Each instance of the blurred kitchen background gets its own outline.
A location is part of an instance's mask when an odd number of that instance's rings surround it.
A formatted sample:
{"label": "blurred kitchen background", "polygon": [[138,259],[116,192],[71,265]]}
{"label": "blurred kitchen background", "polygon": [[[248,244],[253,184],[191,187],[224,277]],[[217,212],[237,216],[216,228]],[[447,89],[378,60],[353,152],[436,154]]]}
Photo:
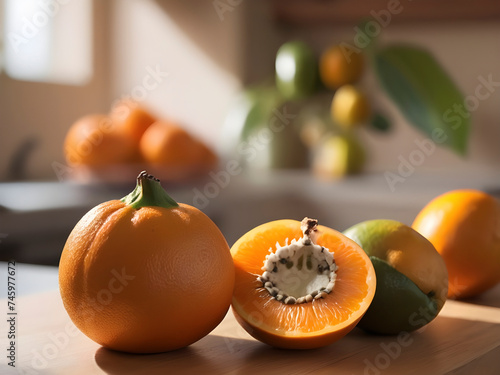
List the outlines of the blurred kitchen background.
{"label": "blurred kitchen background", "polygon": [[[132,96],[159,118],[173,119],[218,154],[219,164],[214,173],[191,179],[163,182],[174,199],[200,207],[220,226],[230,245],[241,235],[259,223],[281,218],[316,217],[325,225],[341,230],[359,221],[376,218],[392,218],[409,224],[423,205],[438,194],[451,189],[470,187],[497,193],[500,186],[500,3],[492,0],[395,1],[303,0],[196,0],[185,2],[170,0],[2,0],[0,10],[0,250],[1,260],[15,259],[20,262],[56,265],[69,232],[84,213],[102,201],[125,196],[135,185],[136,166],[108,174],[78,173],[66,161],[63,144],[69,128],[78,118],[91,113],[108,113],[116,101]],[[368,58],[362,76],[355,85],[365,94],[371,107],[391,123],[390,131],[380,131],[371,126],[358,126],[354,131],[366,155],[362,170],[352,175],[348,168],[327,177],[311,168],[315,154],[314,146],[305,153],[306,162],[286,169],[265,160],[254,166],[242,163],[237,152],[242,125],[234,111],[249,88],[274,86],[276,52],[286,41],[303,41],[318,58],[330,46],[354,42],[361,23],[374,16],[387,21],[376,40],[381,46],[402,43],[423,48],[433,55],[464,97],[469,97],[470,127],[465,155],[433,141],[426,151],[417,146],[430,137],[412,125],[382,87]],[[320,89],[321,94],[289,103],[288,112],[300,116],[312,108],[325,108],[327,113],[335,90]],[[258,149],[259,159],[281,151],[287,161],[300,152],[288,138],[276,150]],[[296,129],[300,142],[308,136]],[[285,137],[285,133],[275,133],[274,137]],[[283,112],[282,102],[275,107]]]}

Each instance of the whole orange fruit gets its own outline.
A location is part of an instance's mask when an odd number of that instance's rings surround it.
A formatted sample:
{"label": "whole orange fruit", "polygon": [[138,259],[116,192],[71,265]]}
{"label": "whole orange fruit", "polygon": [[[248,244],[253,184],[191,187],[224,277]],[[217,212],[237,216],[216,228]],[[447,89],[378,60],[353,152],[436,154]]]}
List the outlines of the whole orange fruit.
{"label": "whole orange fruit", "polygon": [[97,206],[86,214],[73,229],[62,252],[59,268],[60,293],[67,312],[74,323],[83,333],[96,342],[110,349],[136,353],[151,353],[168,351],[187,346],[205,336],[222,321],[230,305],[234,282],[234,267],[227,242],[218,228],[204,213],[193,207],[182,203],[178,204],[165,193],[158,180],[143,171],[139,176],[136,189],[123,199],[108,201]]}
{"label": "whole orange fruit", "polygon": [[64,151],[67,162],[71,165],[79,165],[96,166],[113,165],[127,163],[135,159],[138,154],[137,148],[132,140],[117,129],[116,125],[111,118],[105,115],[97,114],[93,114],[82,117],[73,123],[67,133],[64,144]]}
{"label": "whole orange fruit", "polygon": [[336,45],[331,47],[324,51],[320,58],[319,67],[320,76],[322,81],[325,86],[332,89],[336,89],[346,84],[350,84],[356,82],[360,77],[364,68],[364,60],[362,54],[345,49],[344,51],[340,45]]}
{"label": "whole orange fruit", "polygon": [[449,276],[449,283],[448,296],[452,298],[464,298],[474,296],[483,292],[500,282],[500,204],[495,198],[488,194],[477,190],[453,190],[437,197],[427,204],[417,216],[412,226],[432,243],[443,258],[447,267]]}

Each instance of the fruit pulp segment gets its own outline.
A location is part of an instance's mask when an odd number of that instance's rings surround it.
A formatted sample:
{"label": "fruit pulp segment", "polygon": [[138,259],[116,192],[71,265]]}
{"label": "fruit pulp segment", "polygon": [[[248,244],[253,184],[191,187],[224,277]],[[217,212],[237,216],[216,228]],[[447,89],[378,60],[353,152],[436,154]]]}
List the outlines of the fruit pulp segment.
{"label": "fruit pulp segment", "polygon": [[297,239],[302,237],[299,227],[282,225],[263,229],[257,228],[235,244],[232,249],[236,270],[236,280],[233,298],[233,306],[239,314],[248,318],[249,322],[263,329],[283,335],[295,335],[314,334],[332,327],[341,328],[343,324],[347,324],[353,319],[361,316],[360,312],[371,299],[367,297],[374,292],[369,289],[368,280],[371,276],[371,264],[369,260],[354,243],[341,237],[336,231],[324,231],[319,227],[320,234],[317,241],[318,245],[326,247],[335,253],[335,260],[338,268],[336,282],[334,290],[323,298],[302,304],[286,305],[274,299],[257,279],[258,275],[262,272],[261,267],[270,247],[276,244],[276,240],[284,245],[286,238]]}

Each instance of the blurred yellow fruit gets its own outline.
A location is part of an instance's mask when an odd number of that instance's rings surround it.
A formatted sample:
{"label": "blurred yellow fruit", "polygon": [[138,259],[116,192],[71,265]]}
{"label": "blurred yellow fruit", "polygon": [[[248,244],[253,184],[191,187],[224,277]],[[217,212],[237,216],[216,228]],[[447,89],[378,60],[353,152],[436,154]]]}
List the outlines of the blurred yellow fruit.
{"label": "blurred yellow fruit", "polygon": [[361,53],[355,53],[348,51],[344,52],[340,46],[333,46],[326,50],[325,50],[320,59],[319,69],[320,73],[320,78],[325,86],[331,89],[336,89],[344,85],[356,82],[362,74],[364,66],[364,60]]}
{"label": "blurred yellow fruit", "polygon": [[330,135],[326,136],[318,148],[313,160],[313,171],[319,177],[328,179],[335,178],[339,178],[349,174],[359,173],[363,168],[366,158],[365,150],[353,134],[347,134],[343,135]]}
{"label": "blurred yellow fruit", "polygon": [[370,118],[372,113],[371,111],[371,107],[365,95],[355,87],[351,85],[344,85],[336,91],[332,100],[331,109],[332,120],[345,128],[349,128],[366,123]]}

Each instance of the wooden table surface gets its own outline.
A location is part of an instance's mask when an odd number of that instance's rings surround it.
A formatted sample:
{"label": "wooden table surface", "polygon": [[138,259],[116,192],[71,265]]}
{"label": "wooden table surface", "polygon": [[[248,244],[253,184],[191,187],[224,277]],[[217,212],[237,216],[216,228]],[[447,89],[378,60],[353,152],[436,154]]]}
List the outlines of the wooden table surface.
{"label": "wooden table surface", "polygon": [[[315,350],[293,351],[274,349],[253,339],[241,329],[230,310],[222,323],[209,335],[187,348],[168,353],[152,355],[132,355],[107,350],[93,342],[76,329],[65,312],[57,290],[20,297],[16,302],[17,316],[16,369],[8,367],[5,350],[8,346],[7,333],[2,327],[0,370],[1,374],[166,374],[370,374],[500,374],[500,285],[479,298],[466,302],[448,301],[439,316],[431,323],[402,341],[396,336],[369,335],[357,328],[341,340],[327,347]],[[3,299],[0,303],[7,309],[7,300]]]}

